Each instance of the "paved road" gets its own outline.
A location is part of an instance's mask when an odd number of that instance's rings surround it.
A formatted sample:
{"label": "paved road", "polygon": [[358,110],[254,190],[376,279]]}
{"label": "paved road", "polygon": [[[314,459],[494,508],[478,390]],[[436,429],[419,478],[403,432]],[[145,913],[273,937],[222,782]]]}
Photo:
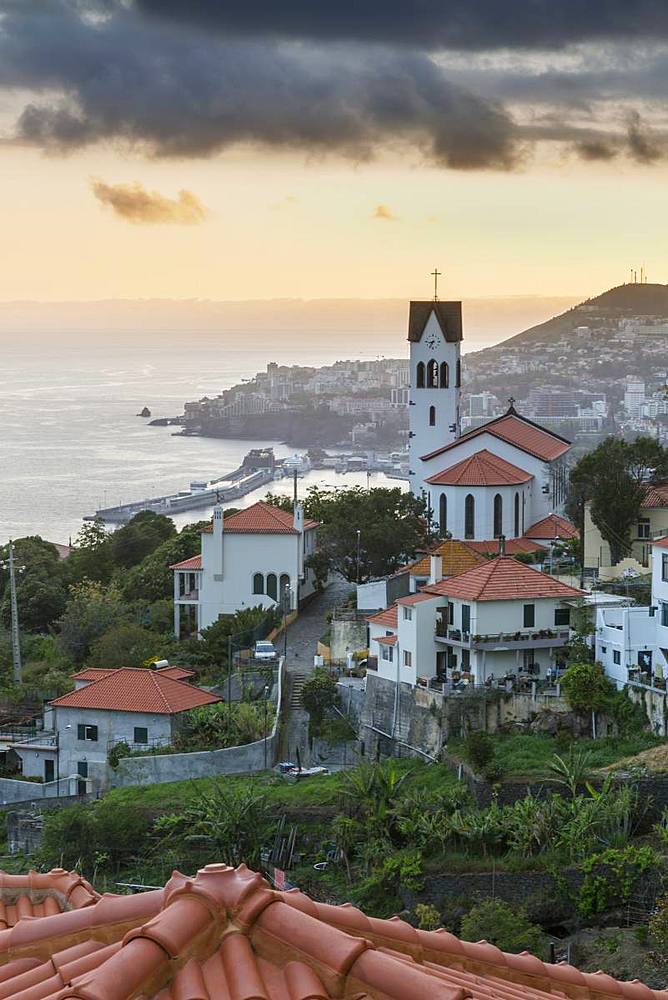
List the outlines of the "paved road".
{"label": "paved road", "polygon": [[311,764],[308,736],[308,714],[301,706],[299,693],[304,680],[313,672],[318,639],[327,631],[327,613],[350,593],[351,585],[338,577],[331,583],[327,589],[310,603],[288,629],[286,669],[287,689],[285,703],[286,707],[281,732],[280,760],[291,760],[296,763],[298,749],[303,767]]}

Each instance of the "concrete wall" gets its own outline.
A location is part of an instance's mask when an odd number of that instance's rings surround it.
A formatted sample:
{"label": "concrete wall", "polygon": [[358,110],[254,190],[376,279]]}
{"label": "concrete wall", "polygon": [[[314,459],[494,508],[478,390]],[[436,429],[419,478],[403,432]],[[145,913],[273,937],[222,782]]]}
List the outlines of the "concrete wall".
{"label": "concrete wall", "polygon": [[[75,776],[61,777],[59,781],[44,783],[25,781],[18,779],[0,778],[0,805],[18,802],[30,802],[47,798],[55,799],[59,797],[64,798],[78,795],[80,783],[76,775]],[[86,785],[87,792],[91,789],[89,781]]]}
{"label": "concrete wall", "polygon": [[155,784],[226,774],[256,773],[268,768],[273,767],[278,758],[279,731],[285,663],[281,662],[276,691],[276,714],[273,726],[267,738],[244,746],[192,753],[152,755],[122,759],[112,777],[112,787]]}
{"label": "concrete wall", "polygon": [[331,637],[330,646],[332,663],[346,663],[348,652],[356,653],[367,649],[367,622],[363,618],[359,620],[355,619],[333,620],[331,624]]}

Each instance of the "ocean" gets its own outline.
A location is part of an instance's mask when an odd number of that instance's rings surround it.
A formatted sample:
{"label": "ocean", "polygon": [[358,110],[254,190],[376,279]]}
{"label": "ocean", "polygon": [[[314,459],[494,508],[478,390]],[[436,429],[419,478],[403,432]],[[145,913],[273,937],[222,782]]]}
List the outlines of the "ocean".
{"label": "ocean", "polygon": [[[53,542],[66,543],[77,534],[84,515],[94,513],[97,507],[187,488],[191,480],[214,478],[234,469],[252,446],[273,445],[279,457],[293,452],[279,442],[175,437],[172,428],[152,427],[136,414],[146,405],[154,417],[180,415],[184,401],[213,395],[264,368],[269,360],[287,364],[322,365],[346,358],[406,357],[406,341],[393,335],[347,333],[288,336],[282,330],[261,332],[120,334],[85,336],[78,334],[2,336],[0,348],[0,542],[36,533]],[[300,491],[312,484],[340,485],[367,484],[366,474],[313,473],[300,480]],[[197,511],[176,518],[178,525],[203,517],[205,512]],[[264,496],[265,488],[237,503],[249,504]],[[286,481],[271,487],[275,492],[292,490]],[[400,482],[373,475],[371,483]]]}

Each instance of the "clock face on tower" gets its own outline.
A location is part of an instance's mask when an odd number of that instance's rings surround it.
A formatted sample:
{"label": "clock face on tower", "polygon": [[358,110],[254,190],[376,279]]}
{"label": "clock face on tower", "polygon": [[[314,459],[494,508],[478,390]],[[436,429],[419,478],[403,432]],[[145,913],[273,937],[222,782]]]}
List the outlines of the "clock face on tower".
{"label": "clock face on tower", "polygon": [[426,339],[426,345],[430,350],[435,351],[439,344],[439,340],[437,336],[432,332]]}

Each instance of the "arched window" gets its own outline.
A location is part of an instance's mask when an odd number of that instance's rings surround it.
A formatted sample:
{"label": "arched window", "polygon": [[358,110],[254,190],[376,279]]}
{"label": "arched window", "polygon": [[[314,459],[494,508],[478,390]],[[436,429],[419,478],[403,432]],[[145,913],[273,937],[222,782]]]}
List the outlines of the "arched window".
{"label": "arched window", "polygon": [[416,370],[416,388],[425,388],[425,366],[423,362],[418,362]]}
{"label": "arched window", "polygon": [[266,582],[266,595],[277,602],[278,596],[278,583],[276,574],[272,573],[267,575]]}
{"label": "arched window", "polygon": [[475,535],[475,501],[473,495],[467,494],[465,501],[465,520],[464,533],[466,539],[472,539]]}
{"label": "arched window", "polygon": [[436,426],[436,408],[432,405],[429,409],[429,426]]}
{"label": "arched window", "polygon": [[515,538],[520,537],[520,497],[517,491],[514,498],[514,534]]}
{"label": "arched window", "polygon": [[449,388],[449,367],[446,362],[442,362],[440,366],[440,388]]}
{"label": "arched window", "polygon": [[458,359],[456,367],[456,387],[461,387],[461,360]]}
{"label": "arched window", "polygon": [[500,494],[496,494],[494,498],[493,509],[493,537],[497,538],[501,536],[503,532],[503,502]]}
{"label": "arched window", "polygon": [[447,530],[447,499],[446,494],[442,493],[439,500],[439,531],[442,537],[444,536]]}
{"label": "arched window", "polygon": [[253,594],[264,594],[264,577],[262,573],[255,573],[253,577]]}
{"label": "arched window", "polygon": [[439,366],[437,360],[432,360],[428,362],[427,369],[427,387],[432,388],[438,388],[439,372]]}
{"label": "arched window", "polygon": [[281,574],[280,579],[280,603],[286,612],[290,610],[290,602],[291,598],[290,591],[290,578],[288,574]]}

